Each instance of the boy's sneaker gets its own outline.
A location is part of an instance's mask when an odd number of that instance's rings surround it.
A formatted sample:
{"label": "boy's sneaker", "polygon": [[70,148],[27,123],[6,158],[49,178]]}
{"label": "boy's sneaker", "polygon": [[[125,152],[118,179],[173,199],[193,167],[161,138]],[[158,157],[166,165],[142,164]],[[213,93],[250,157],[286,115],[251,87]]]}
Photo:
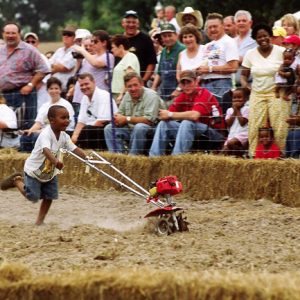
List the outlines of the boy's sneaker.
{"label": "boy's sneaker", "polygon": [[1,188],[1,190],[7,190],[11,188],[14,188],[15,186],[15,181],[16,177],[22,177],[22,173],[18,172],[14,173],[6,178],[2,181],[0,186]]}

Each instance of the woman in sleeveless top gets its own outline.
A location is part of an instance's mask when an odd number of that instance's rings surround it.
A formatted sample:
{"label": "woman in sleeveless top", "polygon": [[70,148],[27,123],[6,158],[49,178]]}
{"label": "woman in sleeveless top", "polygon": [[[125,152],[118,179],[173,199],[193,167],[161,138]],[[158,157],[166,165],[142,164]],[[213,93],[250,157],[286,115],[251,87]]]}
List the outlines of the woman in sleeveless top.
{"label": "woman in sleeveless top", "polygon": [[180,72],[184,70],[194,70],[205,62],[202,61],[203,54],[203,50],[204,46],[200,45],[202,38],[200,31],[192,24],[188,24],[182,28],[179,36],[179,40],[186,46],[186,49],[180,53],[177,66],[177,75],[176,73],[177,80],[179,80]]}

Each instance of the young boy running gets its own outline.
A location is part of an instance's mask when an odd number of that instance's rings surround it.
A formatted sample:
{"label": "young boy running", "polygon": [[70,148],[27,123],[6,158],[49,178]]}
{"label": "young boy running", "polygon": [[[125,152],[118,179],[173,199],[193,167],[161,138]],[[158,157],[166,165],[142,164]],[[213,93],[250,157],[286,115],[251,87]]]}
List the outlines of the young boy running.
{"label": "young boy running", "polygon": [[64,107],[59,105],[55,105],[49,108],[48,117],[50,125],[43,129],[38,138],[31,154],[26,160],[24,168],[24,179],[21,173],[15,173],[2,181],[1,186],[1,190],[6,190],[17,186],[19,190],[29,201],[36,202],[40,199],[42,199],[38,216],[35,225],[42,225],[48,212],[53,200],[58,198],[58,184],[57,175],[64,165],[59,158],[60,148],[65,148],[73,152],[79,156],[85,159],[86,155],[82,150],[72,143],[70,138],[65,131],[70,122],[68,110]]}

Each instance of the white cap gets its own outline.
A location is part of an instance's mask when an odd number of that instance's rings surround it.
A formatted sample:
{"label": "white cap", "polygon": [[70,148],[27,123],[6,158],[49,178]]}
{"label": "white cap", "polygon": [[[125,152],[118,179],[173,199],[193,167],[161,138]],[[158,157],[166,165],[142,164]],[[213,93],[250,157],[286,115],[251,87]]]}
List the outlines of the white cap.
{"label": "white cap", "polygon": [[92,35],[90,31],[86,29],[77,29],[75,32],[75,39],[84,39],[92,36]]}

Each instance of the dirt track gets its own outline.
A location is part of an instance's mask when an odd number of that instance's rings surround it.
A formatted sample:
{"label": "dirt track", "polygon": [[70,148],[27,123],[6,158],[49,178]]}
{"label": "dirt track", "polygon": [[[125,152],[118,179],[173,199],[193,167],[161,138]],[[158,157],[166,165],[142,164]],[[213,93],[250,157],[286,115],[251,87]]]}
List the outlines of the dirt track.
{"label": "dirt track", "polygon": [[152,208],[145,204],[143,200],[129,193],[119,193],[112,189],[106,192],[90,191],[76,188],[60,190],[60,199],[52,206],[45,225],[38,227],[33,225],[39,205],[29,203],[15,190],[0,193],[1,202],[0,219],[0,261],[19,262],[28,265],[34,272],[41,273],[65,271],[77,269],[94,269],[149,266],[160,269],[208,270],[259,271],[277,272],[298,270],[300,266],[299,248],[300,242],[300,208],[292,208],[273,203],[267,200],[235,200],[227,197],[212,201],[191,202],[187,199],[175,198],[179,204],[189,208],[186,213],[190,222],[190,232],[173,234],[167,237],[157,237],[152,230],[152,225],[142,217]]}

